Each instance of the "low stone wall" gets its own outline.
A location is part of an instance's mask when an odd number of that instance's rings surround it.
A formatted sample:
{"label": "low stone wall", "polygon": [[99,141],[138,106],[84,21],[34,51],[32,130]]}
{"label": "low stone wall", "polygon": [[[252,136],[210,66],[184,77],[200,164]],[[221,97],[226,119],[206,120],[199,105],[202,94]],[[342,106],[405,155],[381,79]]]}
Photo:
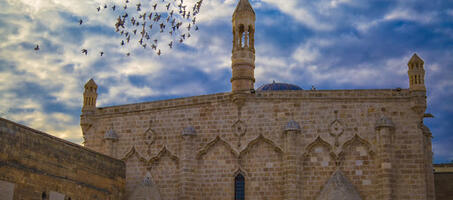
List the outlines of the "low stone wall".
{"label": "low stone wall", "polygon": [[52,199],[59,200],[82,199],[123,199],[125,183],[125,164],[121,161],[95,152],[78,145],[52,136],[47,134],[4,119],[0,118],[0,199],[4,200],[17,199]]}
{"label": "low stone wall", "polygon": [[436,200],[451,200],[453,197],[453,164],[434,164],[434,170],[435,168],[434,176],[435,186]]}

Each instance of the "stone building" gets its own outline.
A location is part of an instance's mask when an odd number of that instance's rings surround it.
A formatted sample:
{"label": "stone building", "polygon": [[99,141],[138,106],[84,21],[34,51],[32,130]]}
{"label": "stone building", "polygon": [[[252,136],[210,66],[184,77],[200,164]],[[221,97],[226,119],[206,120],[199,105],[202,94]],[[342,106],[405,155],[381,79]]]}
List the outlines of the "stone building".
{"label": "stone building", "polygon": [[446,163],[444,164],[434,164],[434,178],[435,182],[436,200],[448,200],[452,199],[453,195],[453,163]]}
{"label": "stone building", "polygon": [[50,135],[4,119],[0,117],[0,200],[84,200],[99,199],[120,200],[124,199],[125,177],[125,166],[124,162]]}
{"label": "stone building", "polygon": [[283,200],[310,199],[325,200],[360,199],[375,200],[402,199],[411,200],[434,199],[434,185],[432,169],[431,133],[423,123],[426,107],[426,90],[424,82],[424,62],[415,53],[408,65],[409,89],[349,90],[304,90],[297,86],[284,83],[271,83],[254,90],[255,49],[254,45],[255,13],[248,0],[240,0],[233,14],[232,92],[184,98],[109,107],[96,107],[97,85],[92,79],[85,85],[84,100],[81,118],[81,126],[86,147],[122,160],[126,163],[126,194],[128,199],[161,199],[165,200],[184,199],[215,200],[252,199],[261,200]]}

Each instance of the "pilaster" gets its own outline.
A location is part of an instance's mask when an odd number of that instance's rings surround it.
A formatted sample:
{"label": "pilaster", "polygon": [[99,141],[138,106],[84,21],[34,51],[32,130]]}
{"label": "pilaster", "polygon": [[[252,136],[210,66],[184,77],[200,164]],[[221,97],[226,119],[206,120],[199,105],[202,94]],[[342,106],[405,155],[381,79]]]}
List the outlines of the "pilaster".
{"label": "pilaster", "polygon": [[378,166],[379,164],[378,176],[380,189],[379,199],[384,200],[390,200],[394,198],[394,190],[393,192],[394,184],[394,178],[393,151],[394,129],[395,127],[391,119],[385,117],[381,117],[376,123],[377,140],[378,144]]}
{"label": "pilaster", "polygon": [[298,199],[298,190],[297,186],[298,180],[298,175],[297,171],[298,163],[297,154],[298,140],[301,129],[297,122],[291,120],[285,127],[284,136],[284,158],[283,162],[284,182],[284,200],[294,200]]}
{"label": "pilaster", "polygon": [[195,185],[196,183],[195,178],[196,156],[195,142],[196,132],[194,128],[191,126],[184,129],[182,135],[181,163],[180,170],[181,185],[180,196],[179,194],[181,200],[187,200],[196,199],[197,197]]}
{"label": "pilaster", "polygon": [[423,143],[423,148],[425,156],[425,175],[427,200],[434,200],[435,198],[434,177],[432,161],[433,157],[432,146],[431,138],[432,140],[432,134],[428,127],[426,127],[422,122],[420,125],[423,132],[423,138],[424,136]]}
{"label": "pilaster", "polygon": [[113,123],[112,126],[104,135],[105,150],[104,148],[105,155],[106,154],[112,157],[116,158],[116,147],[115,145],[118,140],[118,136],[114,130],[113,129]]}

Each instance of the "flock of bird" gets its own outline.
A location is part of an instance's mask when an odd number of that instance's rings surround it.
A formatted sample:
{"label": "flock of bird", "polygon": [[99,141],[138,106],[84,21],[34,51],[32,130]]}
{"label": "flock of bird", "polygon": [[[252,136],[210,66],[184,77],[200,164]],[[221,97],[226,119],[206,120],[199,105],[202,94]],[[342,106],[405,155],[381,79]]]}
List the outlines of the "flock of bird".
{"label": "flock of bird", "polygon": [[[193,31],[198,31],[196,16],[199,14],[203,0],[199,0],[190,8],[185,5],[183,0],[151,0],[147,5],[154,4],[148,8],[140,2],[136,4],[129,1],[131,0],[125,0],[123,6],[113,5],[109,6],[105,4],[96,8],[98,13],[102,13],[111,10],[114,14],[118,16],[114,25],[116,32],[123,36],[119,44],[123,47],[134,41],[144,49],[148,47],[154,51],[159,56],[162,54],[161,45],[168,45],[171,50],[177,43],[183,43],[192,36]],[[159,34],[168,34],[170,41],[164,44],[159,44]],[[81,49],[81,54],[88,55],[88,49]],[[35,52],[40,50],[39,44],[34,48]],[[84,21],[80,18],[79,25],[83,25]],[[105,52],[101,51],[98,55],[103,56]],[[130,51],[125,56],[131,56]]]}

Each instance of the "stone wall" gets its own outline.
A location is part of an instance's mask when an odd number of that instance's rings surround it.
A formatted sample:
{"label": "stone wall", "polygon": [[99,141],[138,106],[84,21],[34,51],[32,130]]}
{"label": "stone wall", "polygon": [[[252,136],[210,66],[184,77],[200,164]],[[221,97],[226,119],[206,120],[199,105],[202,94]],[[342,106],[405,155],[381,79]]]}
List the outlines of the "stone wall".
{"label": "stone wall", "polygon": [[434,173],[435,186],[436,196],[436,200],[451,200],[453,196],[453,172],[441,172],[437,173]]}
{"label": "stone wall", "polygon": [[[431,161],[426,159],[430,140],[425,136],[420,124],[426,107],[424,94],[404,90],[347,90],[325,91],[288,91],[258,92],[254,94],[238,94],[226,93],[145,103],[99,108],[92,114],[81,115],[86,146],[100,152],[115,152],[112,156],[125,161],[127,166],[126,192],[129,196],[141,185],[146,174],[150,174],[161,199],[234,199],[234,177],[240,172],[245,178],[245,199],[320,199],[320,191],[339,169],[342,173],[340,179],[348,181],[363,199],[432,199],[429,168]],[[103,138],[106,131],[112,128],[116,131],[119,140],[113,143],[114,151],[109,151]],[[187,127],[192,127],[196,131],[191,135],[182,135]]]}
{"label": "stone wall", "polygon": [[434,174],[435,188],[436,200],[448,200],[452,199],[453,195],[453,164],[435,164],[434,167],[435,169]]}
{"label": "stone wall", "polygon": [[4,200],[41,199],[69,200],[102,199],[118,200],[124,198],[125,176],[125,164],[121,161],[98,153],[80,146],[12,122],[0,118],[0,199]]}

